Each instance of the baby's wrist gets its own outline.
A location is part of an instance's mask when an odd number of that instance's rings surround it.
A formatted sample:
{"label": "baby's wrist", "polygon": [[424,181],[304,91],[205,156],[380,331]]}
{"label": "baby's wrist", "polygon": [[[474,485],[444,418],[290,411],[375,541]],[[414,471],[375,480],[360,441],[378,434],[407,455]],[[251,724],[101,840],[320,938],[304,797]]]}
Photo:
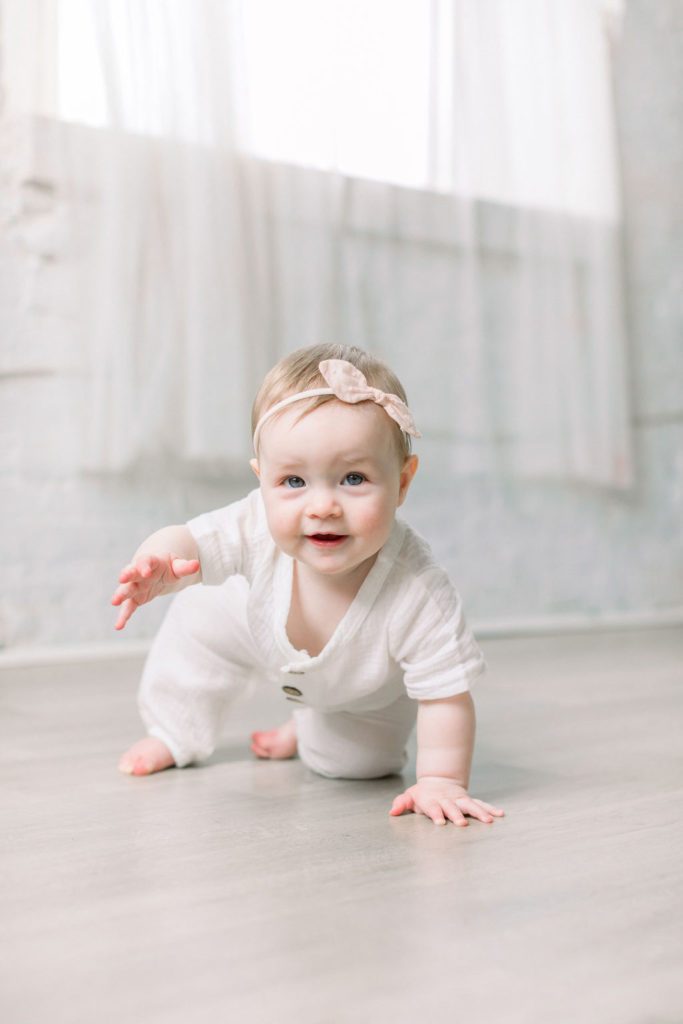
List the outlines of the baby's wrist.
{"label": "baby's wrist", "polygon": [[448,783],[452,783],[466,790],[468,788],[461,779],[455,777],[449,776],[425,775],[417,775],[417,782],[429,782]]}

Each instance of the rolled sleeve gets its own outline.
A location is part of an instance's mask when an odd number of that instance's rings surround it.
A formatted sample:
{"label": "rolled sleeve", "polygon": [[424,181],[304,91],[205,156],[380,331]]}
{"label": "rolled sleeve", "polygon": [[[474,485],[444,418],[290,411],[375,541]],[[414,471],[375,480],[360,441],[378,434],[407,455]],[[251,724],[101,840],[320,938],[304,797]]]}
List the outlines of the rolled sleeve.
{"label": "rolled sleeve", "polygon": [[220,509],[200,515],[188,521],[187,525],[198,547],[203,582],[209,585],[220,585],[231,575],[250,575],[255,554],[262,546],[262,542],[267,533],[264,509],[259,490],[255,490],[242,500]]}
{"label": "rolled sleeve", "polygon": [[486,667],[483,655],[465,619],[459,596],[442,570],[436,569],[417,579],[408,596],[397,613],[393,634],[403,638],[394,646],[394,656],[403,670],[405,687],[409,696],[418,700],[430,700],[450,697],[469,690],[473,682],[484,672]]}

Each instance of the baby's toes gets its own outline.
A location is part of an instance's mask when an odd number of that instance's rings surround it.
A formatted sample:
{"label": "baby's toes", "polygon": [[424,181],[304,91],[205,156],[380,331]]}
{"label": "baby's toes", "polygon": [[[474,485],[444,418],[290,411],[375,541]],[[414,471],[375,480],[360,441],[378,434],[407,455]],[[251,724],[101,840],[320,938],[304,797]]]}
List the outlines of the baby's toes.
{"label": "baby's toes", "polygon": [[297,751],[297,740],[292,720],[284,725],[274,729],[254,732],[251,737],[252,741],[251,751],[261,758],[276,759],[288,759],[294,757]]}
{"label": "baby's toes", "polygon": [[277,730],[269,730],[265,731],[257,731],[252,734],[251,739],[251,751],[261,758],[271,758],[273,755],[273,750],[275,743]]}
{"label": "baby's toes", "polygon": [[137,743],[122,755],[119,764],[119,770],[126,774],[141,776],[152,774],[170,767],[174,765],[174,758],[164,743],[155,737],[147,737]]}

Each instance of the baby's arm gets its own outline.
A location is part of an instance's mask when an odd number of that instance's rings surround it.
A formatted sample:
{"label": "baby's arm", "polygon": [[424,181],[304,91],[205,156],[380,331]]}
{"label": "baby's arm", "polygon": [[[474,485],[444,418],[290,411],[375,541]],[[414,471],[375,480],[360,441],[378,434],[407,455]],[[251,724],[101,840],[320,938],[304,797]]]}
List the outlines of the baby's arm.
{"label": "baby's arm", "polygon": [[503,811],[469,796],[467,789],[475,737],[475,718],[473,702],[469,691],[446,699],[419,702],[417,726],[418,753],[417,760],[417,783],[395,799],[390,813],[396,816],[408,811],[425,814],[436,824],[445,824],[446,818],[458,825],[467,825],[465,814],[486,822],[493,822],[493,816],[503,816]]}
{"label": "baby's arm", "polygon": [[119,585],[110,602],[116,606],[122,606],[115,626],[116,630],[121,630],[137,608],[158,596],[175,592],[192,583],[201,582],[201,575],[197,544],[187,526],[180,525],[166,527],[154,533],[141,544],[130,563],[119,574]]}

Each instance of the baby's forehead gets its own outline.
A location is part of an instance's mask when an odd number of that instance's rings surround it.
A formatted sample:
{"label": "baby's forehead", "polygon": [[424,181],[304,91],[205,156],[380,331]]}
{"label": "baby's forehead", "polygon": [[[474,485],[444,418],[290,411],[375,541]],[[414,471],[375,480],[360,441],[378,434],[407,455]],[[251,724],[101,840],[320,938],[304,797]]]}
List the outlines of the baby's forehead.
{"label": "baby's forehead", "polygon": [[260,445],[261,449],[272,455],[284,454],[297,451],[326,450],[343,458],[351,459],[381,457],[386,451],[395,447],[396,427],[383,409],[371,401],[352,404],[333,399],[312,409],[302,411],[296,404],[275,415],[263,428]]}

